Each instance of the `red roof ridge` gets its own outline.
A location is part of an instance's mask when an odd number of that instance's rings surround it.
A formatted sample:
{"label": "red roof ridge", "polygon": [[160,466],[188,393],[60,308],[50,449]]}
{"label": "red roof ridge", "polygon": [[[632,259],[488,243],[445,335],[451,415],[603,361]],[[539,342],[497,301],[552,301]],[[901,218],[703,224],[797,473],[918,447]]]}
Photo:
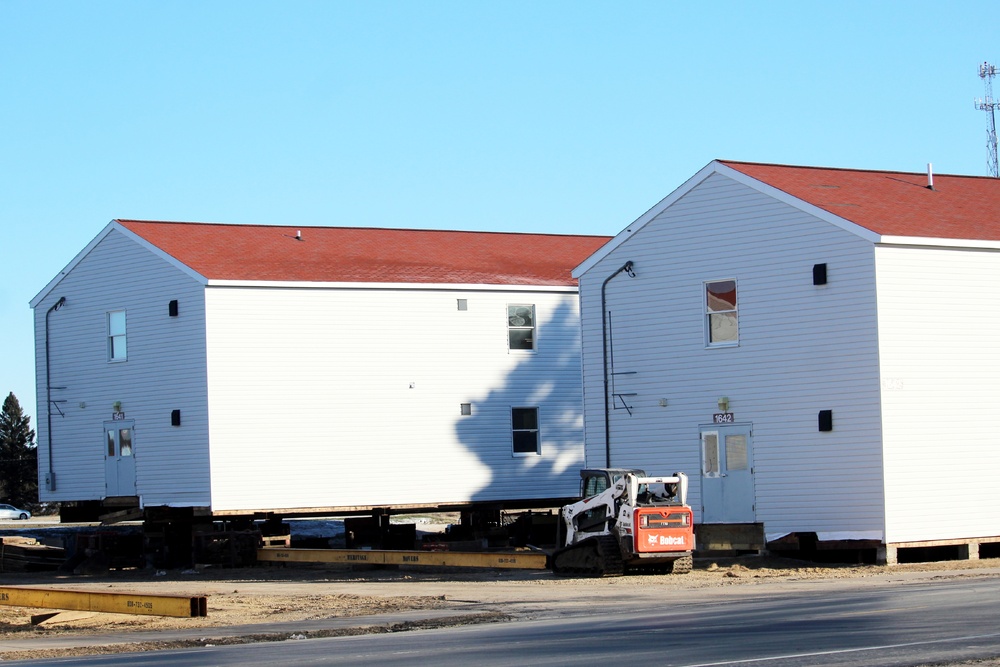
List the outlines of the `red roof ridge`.
{"label": "red roof ridge", "polygon": [[[925,176],[927,171],[906,171],[882,169],[862,169],[813,165],[793,165],[789,164],[717,159],[716,161],[727,166],[738,165],[784,168],[808,170],[834,171],[879,174],[889,174],[915,176]],[[941,172],[934,172],[934,178],[940,177],[972,179],[980,179],[998,181],[995,177],[983,175],[957,174],[952,174]]]}
{"label": "red roof ridge", "polygon": [[189,221],[149,220],[126,218],[114,218],[127,227],[129,223],[167,225],[189,225],[201,227],[212,226],[218,226],[230,228],[237,227],[291,230],[303,229],[330,230],[379,231],[409,233],[434,233],[488,235],[507,235],[564,238],[580,238],[609,239],[607,235],[549,233],[545,232],[526,232],[512,231],[415,228],[378,227],[347,225],[343,226],[338,225],[287,224],[283,225],[273,224]]}

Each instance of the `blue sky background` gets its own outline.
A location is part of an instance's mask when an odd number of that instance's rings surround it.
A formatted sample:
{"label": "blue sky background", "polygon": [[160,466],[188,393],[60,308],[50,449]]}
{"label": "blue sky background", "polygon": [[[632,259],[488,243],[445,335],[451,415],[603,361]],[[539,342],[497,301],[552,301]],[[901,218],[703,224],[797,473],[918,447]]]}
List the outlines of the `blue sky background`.
{"label": "blue sky background", "polygon": [[978,63],[1000,63],[996,0],[957,2],[519,2],[441,2],[68,1],[0,0],[0,393],[14,392],[30,415],[35,414],[32,318],[28,302],[113,218],[305,225],[363,226],[615,234],[714,158],[856,168],[924,171],[930,161],[937,173],[986,174],[986,115],[972,104],[985,93]]}

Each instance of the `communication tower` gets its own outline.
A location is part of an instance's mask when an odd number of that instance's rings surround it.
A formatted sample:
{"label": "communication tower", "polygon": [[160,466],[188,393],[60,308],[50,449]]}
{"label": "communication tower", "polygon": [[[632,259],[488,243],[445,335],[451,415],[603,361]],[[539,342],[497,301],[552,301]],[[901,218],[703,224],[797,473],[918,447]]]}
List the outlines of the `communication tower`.
{"label": "communication tower", "polygon": [[992,97],[992,79],[997,75],[997,66],[985,62],[979,66],[979,76],[984,80],[985,88],[985,98],[976,98],[975,105],[977,109],[988,112],[987,131],[988,166],[992,177],[1000,177],[1000,172],[998,168],[997,137],[996,132],[995,113],[1000,103]]}

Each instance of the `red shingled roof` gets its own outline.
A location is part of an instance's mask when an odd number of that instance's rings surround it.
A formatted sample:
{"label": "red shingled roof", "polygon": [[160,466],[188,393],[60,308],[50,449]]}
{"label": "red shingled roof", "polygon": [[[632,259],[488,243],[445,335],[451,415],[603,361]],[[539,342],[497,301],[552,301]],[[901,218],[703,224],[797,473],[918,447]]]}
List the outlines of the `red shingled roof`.
{"label": "red shingled roof", "polygon": [[881,235],[1000,241],[1000,179],[986,177],[956,176],[935,174],[933,178],[934,190],[927,189],[927,173],[871,171],[719,161],[726,166]]}
{"label": "red shingled roof", "polygon": [[[577,286],[570,271],[608,241],[609,237],[564,235],[336,227],[291,227],[117,220],[125,227],[208,279],[225,280],[332,282],[493,284],[506,285]],[[294,238],[301,229],[301,240]]]}

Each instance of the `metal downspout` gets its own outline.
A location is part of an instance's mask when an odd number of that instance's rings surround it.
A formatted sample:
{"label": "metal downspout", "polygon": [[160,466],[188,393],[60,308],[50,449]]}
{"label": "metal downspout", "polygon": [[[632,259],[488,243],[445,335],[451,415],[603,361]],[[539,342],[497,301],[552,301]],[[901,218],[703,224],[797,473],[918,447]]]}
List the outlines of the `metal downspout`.
{"label": "metal downspout", "polygon": [[605,437],[606,462],[604,467],[611,468],[611,461],[609,387],[608,333],[607,326],[606,289],[609,282],[620,273],[624,272],[631,277],[635,277],[632,261],[628,261],[603,281],[601,293],[602,321],[603,365],[604,399]]}
{"label": "metal downspout", "polygon": [[61,308],[66,302],[66,297],[60,297],[47,311],[45,317],[45,355],[46,377],[46,407],[47,429],[47,446],[48,472],[46,476],[46,486],[48,491],[54,491],[56,486],[53,466],[52,445],[52,428],[51,411],[52,407],[51,392],[50,357],[49,330],[49,317],[52,312]]}

